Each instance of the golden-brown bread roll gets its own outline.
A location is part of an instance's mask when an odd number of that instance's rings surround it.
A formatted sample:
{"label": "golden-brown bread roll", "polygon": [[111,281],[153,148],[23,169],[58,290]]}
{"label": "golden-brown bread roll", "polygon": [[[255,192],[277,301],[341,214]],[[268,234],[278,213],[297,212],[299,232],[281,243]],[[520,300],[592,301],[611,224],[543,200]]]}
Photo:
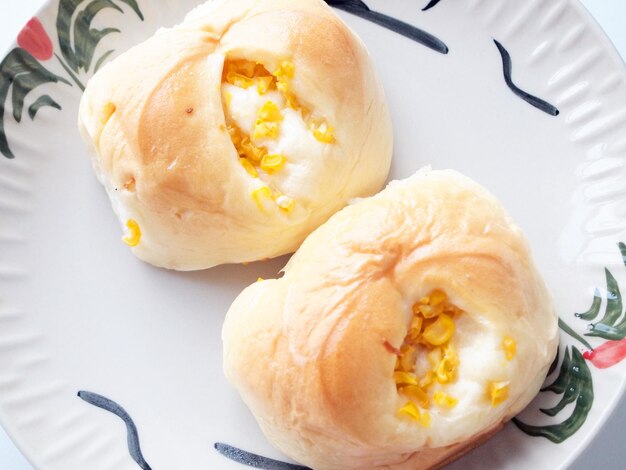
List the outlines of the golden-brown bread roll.
{"label": "golden-brown bread roll", "polygon": [[79,126],[85,141],[93,151],[95,171],[106,189],[122,225],[128,227],[127,242],[139,258],[156,265],[181,270],[201,269],[223,263],[246,262],[294,252],[306,236],[354,197],[374,194],[384,184],[390,165],[392,142],[391,124],[384,93],[364,44],[322,0],[213,0],[193,10],[180,26],[163,30],[107,65],[90,80],[80,105]]}
{"label": "golden-brown bread roll", "polygon": [[244,290],[230,308],[223,329],[225,374],[250,408],[269,440],[291,458],[316,469],[428,469],[443,464],[482,442],[529,403],[537,393],[556,352],[558,336],[557,319],[549,293],[533,263],[526,239],[496,199],[482,187],[456,172],[422,170],[406,180],[392,182],[382,193],[344,208],[309,236],[287,265],[282,278],[257,282]]}

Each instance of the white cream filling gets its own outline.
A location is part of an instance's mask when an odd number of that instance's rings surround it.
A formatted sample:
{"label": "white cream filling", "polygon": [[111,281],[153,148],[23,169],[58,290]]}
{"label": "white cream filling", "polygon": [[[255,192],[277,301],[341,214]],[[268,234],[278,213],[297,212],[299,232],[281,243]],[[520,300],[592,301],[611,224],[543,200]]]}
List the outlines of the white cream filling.
{"label": "white cream filling", "polygon": [[[519,365],[517,355],[508,362],[503,346],[503,340],[507,333],[488,323],[481,324],[469,317],[466,312],[455,319],[455,333],[452,342],[456,350],[459,361],[456,380],[446,384],[434,383],[427,393],[431,398],[436,391],[441,391],[458,400],[454,407],[440,406],[432,402],[429,408],[421,411],[428,413],[431,418],[431,425],[426,429],[415,421],[404,418],[402,427],[407,431],[411,430],[423,439],[428,438],[429,444],[435,447],[449,445],[463,440],[475,434],[485,426],[497,423],[510,405],[510,401],[523,385],[517,383],[520,379],[517,374]],[[510,398],[495,406],[492,405],[489,394],[489,386],[491,382],[506,382],[510,382]],[[417,369],[428,370],[430,366],[424,354],[417,358]],[[399,392],[398,406],[404,405],[409,399]]]}
{"label": "white cream filling", "polygon": [[255,85],[245,89],[224,82],[222,91],[228,95],[226,112],[244,134],[252,136],[259,111],[268,101],[273,102],[279,109],[283,118],[279,125],[279,135],[276,139],[268,138],[251,139],[255,145],[267,147],[268,154],[282,154],[286,159],[286,165],[278,171],[268,174],[259,169],[259,177],[270,186],[284,194],[295,199],[297,204],[306,204],[315,200],[322,189],[316,176],[323,174],[325,155],[327,154],[329,145],[318,141],[308,127],[300,112],[286,106],[284,97],[277,91],[270,91],[261,95]]}

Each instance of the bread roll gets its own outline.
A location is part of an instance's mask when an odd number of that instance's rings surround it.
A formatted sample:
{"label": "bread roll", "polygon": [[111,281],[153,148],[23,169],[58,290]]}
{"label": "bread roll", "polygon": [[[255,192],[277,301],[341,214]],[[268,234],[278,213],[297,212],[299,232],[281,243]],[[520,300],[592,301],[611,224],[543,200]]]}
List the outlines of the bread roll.
{"label": "bread roll", "polygon": [[392,146],[391,124],[384,93],[364,44],[322,0],[213,0],[192,11],[181,25],[163,30],[107,65],[90,80],[80,105],[79,126],[86,143],[93,150],[95,171],[108,193],[121,224],[128,229],[127,242],[136,256],[154,265],[181,270],[201,269],[224,263],[248,262],[293,252],[309,233],[353,198],[374,194],[384,183],[389,170]]}
{"label": "bread roll", "polygon": [[281,279],[264,280],[246,288],[232,304],[223,327],[225,373],[257,419],[268,439],[288,456],[315,469],[430,469],[449,461],[486,439],[527,405],[537,393],[556,352],[558,337],[557,317],[549,294],[535,267],[525,237],[497,200],[482,187],[456,172],[422,170],[406,180],[392,182],[382,193],[348,206],[311,234],[288,263]]}

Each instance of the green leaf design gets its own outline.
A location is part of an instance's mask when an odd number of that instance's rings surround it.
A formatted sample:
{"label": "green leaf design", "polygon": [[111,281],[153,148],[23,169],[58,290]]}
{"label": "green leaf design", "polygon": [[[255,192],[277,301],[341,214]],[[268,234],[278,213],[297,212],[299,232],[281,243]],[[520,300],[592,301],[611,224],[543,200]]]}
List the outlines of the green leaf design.
{"label": "green leaf design", "polygon": [[129,6],[143,22],[144,18],[144,17],[140,9],[136,0],[119,0],[120,2],[125,4]]}
{"label": "green leaf design", "polygon": [[589,349],[593,349],[591,345],[582,337],[577,333],[568,325],[560,318],[559,318],[558,322],[559,328],[578,341]]}
{"label": "green leaf design", "polygon": [[[119,30],[115,28],[96,29],[91,27],[94,18],[104,9],[110,8],[122,13],[121,3],[128,5],[143,22],[144,18],[136,0],[93,0],[89,1],[79,0],[60,0],[56,23],[57,33],[62,55],[69,67],[77,74],[82,70],[87,71],[91,68],[97,46],[104,37]],[[96,62],[101,65],[103,59],[102,57]],[[79,9],[83,4],[87,5],[83,9]]]}
{"label": "green leaf design", "polygon": [[575,313],[575,316],[583,320],[587,321],[591,321],[595,319],[599,314],[602,300],[602,297],[599,289],[596,288],[594,294],[594,298],[591,306],[586,312],[582,313]]}
{"label": "green leaf design", "polygon": [[110,0],[95,0],[88,4],[86,8],[78,13],[75,22],[74,44],[79,67],[85,70],[89,70],[98,43],[107,35],[113,33],[120,31],[115,28],[107,28],[100,30],[91,28],[91,24],[95,16],[101,11],[106,8],[112,8],[122,13],[122,9]]}
{"label": "green leaf design", "polygon": [[540,410],[546,415],[555,416],[560,413],[567,404],[575,401],[575,407],[571,415],[559,424],[531,425],[525,423],[516,418],[512,420],[518,428],[527,434],[533,436],[544,437],[555,443],[561,443],[572,435],[577,432],[586,420],[593,403],[594,396],[591,373],[582,355],[579,350],[571,346],[571,356],[566,348],[565,356],[558,376],[554,383],[543,390],[564,395],[554,408]]}
{"label": "green leaf design", "polygon": [[[563,394],[562,398],[556,406],[546,409],[540,409],[540,411],[549,416],[554,417],[564,409],[566,405],[573,402],[578,396],[579,392],[578,388],[572,382],[572,375],[567,372],[571,369],[571,358],[566,350],[567,365],[564,358],[563,366],[566,366],[561,368],[559,375],[552,386],[546,387],[545,391],[551,391],[559,394]],[[560,380],[563,376],[564,380]]]}
{"label": "green leaf design", "polygon": [[15,77],[13,83],[12,101],[13,113],[15,120],[19,123],[21,121],[25,98],[32,90],[43,84],[58,81],[65,81],[65,79],[58,77],[44,69],[42,69],[45,73],[41,72],[22,74]]}
{"label": "green leaf design", "polygon": [[617,323],[623,311],[623,301],[619,286],[615,278],[609,270],[605,268],[607,288],[607,299],[605,313],[601,321],[597,323],[589,324],[590,332],[585,334],[585,336],[599,337],[609,340],[620,340],[626,338],[626,317]]}
{"label": "green leaf design", "polygon": [[549,391],[554,393],[561,394],[565,391],[567,384],[567,372],[571,365],[571,356],[568,348],[566,348],[565,353],[557,379],[551,384],[541,389],[541,392]]}
{"label": "green leaf design", "polygon": [[548,371],[547,376],[550,376],[554,371],[558,365],[560,357],[560,356],[559,352],[560,348],[557,348],[557,352],[553,361],[550,366]]}
{"label": "green leaf design", "polygon": [[[591,323],[588,325],[589,331],[585,336],[596,337],[600,337],[607,340],[621,340],[626,338],[626,315],[623,315],[624,311],[624,306],[621,292],[617,281],[609,269],[605,268],[606,288],[606,302],[604,315],[600,321],[596,323]],[[602,296],[600,290],[596,288],[591,306],[588,311],[581,313],[576,313],[575,316],[583,320],[590,321],[595,320],[600,313],[602,301]],[[624,265],[626,266],[626,245],[622,241],[618,245]],[[580,341],[580,336],[574,336],[570,330],[566,332]],[[591,349],[588,343],[583,343]]]}
{"label": "green leaf design", "polygon": [[585,336],[598,337],[609,340],[613,340],[617,341],[622,339],[626,336],[623,329],[619,329],[615,327],[605,325],[601,323],[596,324],[592,324],[590,333],[585,334]]}
{"label": "green leaf design", "polygon": [[[119,30],[115,28],[94,29],[91,25],[97,15],[107,7],[123,13],[122,5],[129,6],[143,22],[144,18],[136,0],[59,0],[56,27],[62,58],[54,54],[65,71],[81,90],[85,89],[77,75],[82,70],[87,71],[91,68],[98,45],[104,37]],[[20,48],[15,48],[0,62],[0,151],[6,158],[14,158],[4,127],[6,101],[11,92],[12,111],[14,119],[19,123],[23,115],[25,99],[31,91],[42,84],[60,82],[70,84],[67,80],[50,72],[25,50]],[[33,119],[41,107],[48,106],[61,109],[60,105],[46,94],[37,100],[28,109],[29,116]],[[113,51],[109,49],[96,62],[95,70],[100,68]]]}
{"label": "green leaf design", "polygon": [[20,48],[13,48],[0,64],[0,152],[7,158],[15,158],[10,148],[4,128],[5,108],[8,95],[12,92],[11,96],[13,116],[17,123],[21,121],[24,104],[27,95],[35,88],[45,83],[52,83],[61,82],[69,84],[67,80],[50,72],[25,50]]}
{"label": "green leaf design", "polygon": [[72,23],[72,18],[75,11],[82,1],[83,0],[60,0],[58,9],[56,25],[57,35],[61,50],[62,55],[69,67],[76,72],[78,72],[78,61],[72,47],[72,39],[71,35]]}
{"label": "green leaf design", "polygon": [[39,110],[43,107],[52,107],[60,110],[62,109],[60,105],[48,95],[43,95],[36,100],[29,108],[28,111],[30,119],[33,120]]}
{"label": "green leaf design", "polygon": [[605,314],[600,323],[609,326],[613,326],[622,313],[622,299],[618,283],[609,270],[605,268],[606,281],[607,287],[607,302]]}

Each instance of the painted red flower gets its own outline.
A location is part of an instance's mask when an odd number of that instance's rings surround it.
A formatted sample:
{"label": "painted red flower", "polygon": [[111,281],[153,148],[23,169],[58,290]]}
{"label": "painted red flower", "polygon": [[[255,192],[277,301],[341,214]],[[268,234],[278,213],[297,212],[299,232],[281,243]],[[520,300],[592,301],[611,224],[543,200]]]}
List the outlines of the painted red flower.
{"label": "painted red flower", "polygon": [[591,351],[586,351],[583,355],[584,358],[592,362],[597,368],[604,369],[612,366],[620,362],[626,358],[626,339],[614,340],[608,341]]}
{"label": "painted red flower", "polygon": [[40,21],[37,18],[33,17],[20,32],[18,35],[17,42],[19,46],[29,52],[32,56],[41,61],[49,60],[53,54],[53,46],[51,40]]}

